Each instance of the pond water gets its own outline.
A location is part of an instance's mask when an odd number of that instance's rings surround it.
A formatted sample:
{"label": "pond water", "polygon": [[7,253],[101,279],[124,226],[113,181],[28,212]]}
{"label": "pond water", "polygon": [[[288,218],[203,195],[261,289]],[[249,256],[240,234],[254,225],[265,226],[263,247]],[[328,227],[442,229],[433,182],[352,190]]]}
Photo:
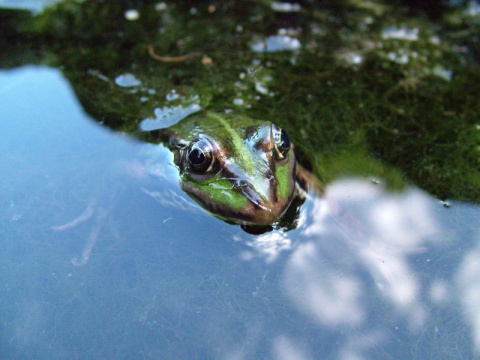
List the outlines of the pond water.
{"label": "pond water", "polygon": [[[478,60],[479,7],[476,1],[425,2],[321,1],[307,0],[294,3],[272,1],[226,2],[220,3],[181,1],[104,2],[94,1],[0,1],[0,144],[0,359],[427,359],[480,359],[480,167],[480,102]],[[172,165],[172,155],[151,130],[201,109],[218,113],[231,112],[250,118],[273,120],[290,134],[300,163],[313,171],[326,186],[322,194],[310,193],[300,209],[295,229],[279,229],[255,235],[220,220],[200,208],[180,188],[177,168]]]}
{"label": "pond water", "polygon": [[[408,359],[480,359],[480,206],[454,201],[444,204],[413,185],[397,193],[385,190],[381,182],[358,178],[343,178],[327,185],[324,197],[312,196],[303,205],[298,227],[288,232],[275,231],[254,236],[198,210],[180,191],[176,182],[143,180],[129,166],[146,145],[96,124],[83,111],[70,86],[58,69],[36,66],[28,66],[0,71],[0,248],[0,359],[139,359],[179,358],[200,359]],[[72,228],[57,232],[51,227],[69,222],[89,208],[109,210],[103,218],[95,215]],[[86,265],[74,266],[70,259],[80,256],[86,241],[96,228],[100,234]],[[158,156],[169,156],[166,150],[158,146]]]}

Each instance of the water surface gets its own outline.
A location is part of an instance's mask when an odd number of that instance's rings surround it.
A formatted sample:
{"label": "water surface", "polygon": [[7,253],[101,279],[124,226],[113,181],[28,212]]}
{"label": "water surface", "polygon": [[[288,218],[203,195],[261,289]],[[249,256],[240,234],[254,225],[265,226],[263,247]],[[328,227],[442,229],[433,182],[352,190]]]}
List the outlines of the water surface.
{"label": "water surface", "polygon": [[[239,359],[267,358],[278,359],[400,359],[413,358],[466,359],[479,358],[480,350],[480,208],[476,205],[454,201],[446,205],[413,185],[399,192],[388,192],[380,182],[367,178],[343,178],[328,185],[324,197],[312,196],[304,205],[297,230],[250,235],[190,206],[175,182],[140,178],[129,166],[146,145],[100,126],[85,114],[59,69],[28,66],[0,71],[0,154],[0,247],[0,357],[7,359],[204,358]],[[69,260],[79,255],[96,222],[95,216],[74,228],[60,232],[51,229],[78,217],[91,203],[109,210],[87,265],[75,268]],[[168,157],[160,145],[159,155]]]}

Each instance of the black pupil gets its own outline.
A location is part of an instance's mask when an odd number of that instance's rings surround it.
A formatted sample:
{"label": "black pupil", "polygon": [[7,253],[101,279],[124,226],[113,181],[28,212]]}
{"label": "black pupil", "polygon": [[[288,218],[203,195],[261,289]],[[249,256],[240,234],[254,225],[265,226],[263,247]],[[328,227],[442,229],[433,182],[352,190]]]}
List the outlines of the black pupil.
{"label": "black pupil", "polygon": [[188,158],[191,164],[194,165],[200,165],[204,163],[205,161],[205,156],[203,152],[200,149],[196,148],[195,148],[189,153]]}

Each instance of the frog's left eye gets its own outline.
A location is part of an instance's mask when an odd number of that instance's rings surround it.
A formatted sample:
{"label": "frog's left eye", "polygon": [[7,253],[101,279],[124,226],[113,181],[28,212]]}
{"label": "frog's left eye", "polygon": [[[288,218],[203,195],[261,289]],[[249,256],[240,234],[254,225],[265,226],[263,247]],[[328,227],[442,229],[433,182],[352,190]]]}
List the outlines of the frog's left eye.
{"label": "frog's left eye", "polygon": [[276,126],[273,130],[273,134],[276,147],[277,151],[277,156],[281,159],[285,158],[286,157],[291,146],[290,140],[286,131],[277,127]]}
{"label": "frog's left eye", "polygon": [[199,138],[192,140],[188,147],[186,154],[186,158],[188,165],[189,169],[193,172],[197,174],[204,174],[212,172],[215,170],[215,154],[216,148],[214,144],[206,138]]}

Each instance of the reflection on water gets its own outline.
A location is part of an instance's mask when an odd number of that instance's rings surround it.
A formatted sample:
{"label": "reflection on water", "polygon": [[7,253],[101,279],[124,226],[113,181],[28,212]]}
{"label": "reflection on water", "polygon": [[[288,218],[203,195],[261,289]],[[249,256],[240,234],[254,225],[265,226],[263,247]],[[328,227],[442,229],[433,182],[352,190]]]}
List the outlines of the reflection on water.
{"label": "reflection on water", "polygon": [[[0,72],[0,106],[3,110],[0,125],[0,248],[0,357],[12,359],[133,358],[311,359],[458,358],[469,359],[480,356],[480,213],[479,206],[453,202],[449,208],[413,186],[402,193],[389,193],[376,183],[361,179],[344,179],[329,185],[323,198],[312,196],[304,204],[298,228],[287,233],[273,232],[256,236],[190,208],[177,184],[168,182],[163,172],[146,184],[136,170],[118,172],[118,164],[126,164],[144,151],[142,145],[107,131],[92,123],[83,112],[69,86],[56,69],[24,68]],[[108,189],[123,184],[86,267],[74,268],[68,260],[79,254],[93,226],[87,221],[68,231],[56,233],[50,227],[70,220],[82,213],[92,200],[99,203],[109,200]],[[165,153],[160,161],[169,162]]]}
{"label": "reflection on water", "polygon": [[13,9],[23,9],[31,11],[33,13],[37,13],[43,11],[43,9],[56,3],[62,0],[0,0],[0,8]]}
{"label": "reflection on water", "polygon": [[[458,241],[459,233],[454,234],[442,225],[442,218],[448,215],[442,205],[421,191],[414,188],[399,194],[388,194],[377,185],[364,181],[351,180],[337,182],[327,189],[325,202],[333,204],[334,212],[342,211],[340,216],[321,208],[326,205],[323,200],[313,204],[308,223],[303,230],[304,237],[287,262],[283,279],[283,283],[288,297],[296,307],[310,319],[321,325],[347,333],[348,350],[341,351],[346,358],[357,358],[384,343],[388,343],[398,337],[395,333],[406,331],[411,336],[420,336],[435,323],[433,331],[441,326],[442,321],[437,308],[456,300],[451,297],[451,277],[446,277],[442,270],[446,265],[453,272],[456,265],[447,260],[440,262],[438,251],[452,252],[452,241]],[[359,341],[362,336],[369,341]],[[363,329],[359,338],[358,328]]]}
{"label": "reflection on water", "polygon": [[[314,204],[311,213],[312,218],[304,231],[305,239],[292,255],[287,265],[286,286],[296,288],[290,295],[298,293],[312,294],[298,299],[292,298],[302,310],[316,317],[319,323],[333,326],[346,325],[360,326],[368,317],[369,307],[375,303],[372,298],[379,300],[406,321],[409,329],[418,330],[425,325],[427,314],[426,306],[420,296],[422,292],[420,274],[414,270],[422,271],[432,259],[428,255],[430,247],[443,246],[449,239],[445,237],[438,221],[434,216],[435,204],[419,190],[413,189],[400,194],[387,196],[378,186],[360,181],[343,181],[330,186],[325,198],[343,210],[343,218],[335,219],[336,215],[324,216],[318,204]],[[299,286],[303,287],[304,291],[299,291]]]}

